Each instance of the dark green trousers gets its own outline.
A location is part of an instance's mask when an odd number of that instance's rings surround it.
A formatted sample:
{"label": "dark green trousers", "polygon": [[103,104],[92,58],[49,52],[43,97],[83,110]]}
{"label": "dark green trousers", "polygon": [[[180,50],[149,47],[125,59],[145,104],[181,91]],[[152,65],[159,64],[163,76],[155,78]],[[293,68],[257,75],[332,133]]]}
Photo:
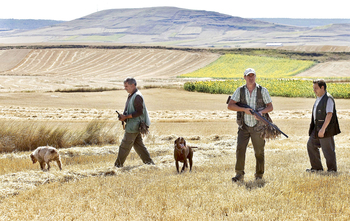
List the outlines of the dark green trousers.
{"label": "dark green trousers", "polygon": [[125,161],[131,150],[132,146],[133,146],[136,152],[140,157],[145,164],[154,164],[154,163],[151,158],[149,153],[143,142],[142,137],[140,133],[129,133],[125,132],[124,136],[120,145],[119,148],[118,156],[115,162],[115,166],[118,167],[123,167],[123,165]]}
{"label": "dark green trousers", "polygon": [[264,158],[264,154],[265,140],[260,137],[260,132],[256,132],[253,127],[249,127],[246,125],[244,125],[243,128],[238,130],[237,144],[236,155],[236,163],[235,170],[236,174],[240,174],[243,175],[245,174],[244,170],[245,166],[246,150],[250,139],[251,139],[253,146],[255,154],[256,162],[256,167],[255,176],[258,177],[262,177],[264,173],[264,165],[265,163]]}

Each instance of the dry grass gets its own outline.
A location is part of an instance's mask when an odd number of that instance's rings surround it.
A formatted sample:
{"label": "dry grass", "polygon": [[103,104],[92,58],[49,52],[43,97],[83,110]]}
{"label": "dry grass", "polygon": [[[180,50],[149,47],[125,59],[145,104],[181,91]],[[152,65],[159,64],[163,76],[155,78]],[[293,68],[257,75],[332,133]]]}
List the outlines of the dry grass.
{"label": "dry grass", "polygon": [[[232,184],[231,179],[234,175],[235,153],[235,142],[237,131],[234,113],[226,110],[225,102],[228,95],[217,95],[194,93],[172,89],[150,89],[142,90],[148,105],[152,121],[151,135],[144,139],[156,166],[144,166],[133,149],[123,168],[117,169],[113,167],[117,155],[119,143],[110,145],[64,148],[59,149],[64,169],[60,172],[54,162],[50,172],[41,172],[39,164],[32,164],[28,156],[30,152],[4,153],[0,155],[0,220],[169,220],[346,220],[350,217],[349,204],[350,191],[349,138],[350,130],[349,101],[340,99],[336,99],[342,133],[336,137],[337,159],[339,170],[337,174],[320,173],[316,174],[307,174],[305,169],[310,167],[306,149],[307,132],[314,99],[273,97],[274,110],[271,116],[274,121],[289,137],[268,142],[266,146],[266,171],[263,182],[254,182],[255,158],[250,144],[248,149],[246,163],[246,179],[244,183]],[[88,93],[86,98],[78,94],[67,94],[54,104],[47,99],[51,94],[11,94],[3,97],[2,118],[16,122],[38,122],[40,118],[47,123],[49,128],[54,125],[85,132],[90,118],[99,117],[122,127],[115,119],[115,109],[121,110],[125,103],[126,91],[115,91],[100,94]],[[200,147],[195,150],[193,171],[177,175],[173,157],[173,141],[178,136],[184,136],[190,145]],[[118,132],[114,138],[120,140],[123,134]]]}
{"label": "dry grass", "polygon": [[106,121],[98,120],[93,120],[87,123],[85,128],[80,130],[70,128],[66,125],[55,126],[52,124],[40,122],[14,121],[10,122],[6,121],[0,121],[0,152],[5,152],[28,151],[36,149],[39,146],[49,145],[58,148],[65,148],[73,146],[101,145],[108,144],[115,144],[119,140],[116,138],[117,130],[114,123],[112,124]]}
{"label": "dry grass", "polygon": [[[268,142],[266,148],[266,172],[264,181],[254,181],[255,160],[252,148],[248,149],[246,163],[246,181],[236,184],[231,182],[231,178],[234,174],[235,150],[235,128],[223,128],[223,121],[213,121],[210,128],[203,130],[203,124],[196,122],[188,126],[188,122],[180,123],[154,122],[152,134],[144,140],[157,166],[143,165],[134,150],[128,158],[124,168],[118,169],[113,167],[118,148],[113,146],[59,149],[64,166],[62,172],[54,165],[51,172],[41,172],[38,165],[32,165],[26,153],[11,154],[3,155],[0,165],[5,165],[0,177],[2,185],[2,199],[0,210],[7,211],[0,216],[1,220],[103,220],[264,220],[347,220],[350,216],[350,184],[348,159],[350,155],[348,144],[349,139],[346,135],[350,132],[349,119],[342,123],[343,133],[336,138],[339,172],[335,174],[322,173],[312,174],[304,172],[309,165],[306,149],[307,136],[305,135],[308,119],[298,121],[288,120],[284,124],[285,132],[291,137]],[[194,154],[194,171],[177,175],[173,158],[173,142],[177,135],[187,134],[188,143],[199,147]],[[172,127],[174,135],[167,132]],[[276,120],[280,126],[283,120]]]}

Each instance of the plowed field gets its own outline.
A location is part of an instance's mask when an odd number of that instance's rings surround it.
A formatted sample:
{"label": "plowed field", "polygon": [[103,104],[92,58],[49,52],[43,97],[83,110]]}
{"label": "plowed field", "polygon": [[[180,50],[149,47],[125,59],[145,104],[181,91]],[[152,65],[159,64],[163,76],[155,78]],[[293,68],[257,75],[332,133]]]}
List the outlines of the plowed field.
{"label": "plowed field", "polygon": [[18,56],[12,57],[12,60],[17,59],[17,63],[12,61],[12,68],[7,61],[11,56],[0,55],[3,64],[7,64],[0,67],[1,74],[0,79],[0,87],[1,91],[44,91],[80,87],[121,87],[120,82],[127,77],[131,76],[137,78],[142,85],[143,81],[158,83],[164,79],[171,81],[179,75],[190,72],[205,66],[218,58],[218,54],[196,52],[196,53],[177,50],[145,49],[115,49],[111,50],[95,49],[39,49],[30,51],[25,50],[26,56]]}

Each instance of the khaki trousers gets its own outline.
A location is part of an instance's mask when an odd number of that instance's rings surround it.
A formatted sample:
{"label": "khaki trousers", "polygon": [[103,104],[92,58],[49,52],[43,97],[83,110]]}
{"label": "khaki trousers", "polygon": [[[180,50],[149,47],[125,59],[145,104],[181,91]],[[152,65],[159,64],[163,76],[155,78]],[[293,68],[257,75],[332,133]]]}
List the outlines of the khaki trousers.
{"label": "khaki trousers", "polygon": [[123,167],[123,165],[125,161],[131,150],[131,149],[133,145],[136,152],[140,157],[145,164],[154,164],[154,163],[151,158],[149,153],[143,142],[142,137],[140,133],[129,133],[125,132],[121,143],[119,147],[118,157],[117,158],[115,162],[115,166],[118,167]]}
{"label": "khaki trousers", "polygon": [[255,154],[256,162],[256,167],[255,176],[258,177],[262,177],[264,173],[264,152],[265,140],[260,137],[260,132],[256,132],[253,127],[249,127],[245,124],[242,129],[240,128],[239,127],[237,140],[236,159],[236,163],[235,170],[236,174],[244,175],[246,173],[244,172],[245,164],[246,151],[249,141],[249,139],[251,139],[253,146]]}

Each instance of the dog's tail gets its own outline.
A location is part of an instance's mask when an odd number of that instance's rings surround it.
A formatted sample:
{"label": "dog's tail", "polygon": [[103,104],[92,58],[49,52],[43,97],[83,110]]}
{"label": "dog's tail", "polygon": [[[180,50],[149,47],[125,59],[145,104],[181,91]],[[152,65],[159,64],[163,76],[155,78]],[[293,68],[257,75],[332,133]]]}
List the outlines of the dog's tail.
{"label": "dog's tail", "polygon": [[193,146],[188,146],[191,148],[197,148],[199,147]]}

